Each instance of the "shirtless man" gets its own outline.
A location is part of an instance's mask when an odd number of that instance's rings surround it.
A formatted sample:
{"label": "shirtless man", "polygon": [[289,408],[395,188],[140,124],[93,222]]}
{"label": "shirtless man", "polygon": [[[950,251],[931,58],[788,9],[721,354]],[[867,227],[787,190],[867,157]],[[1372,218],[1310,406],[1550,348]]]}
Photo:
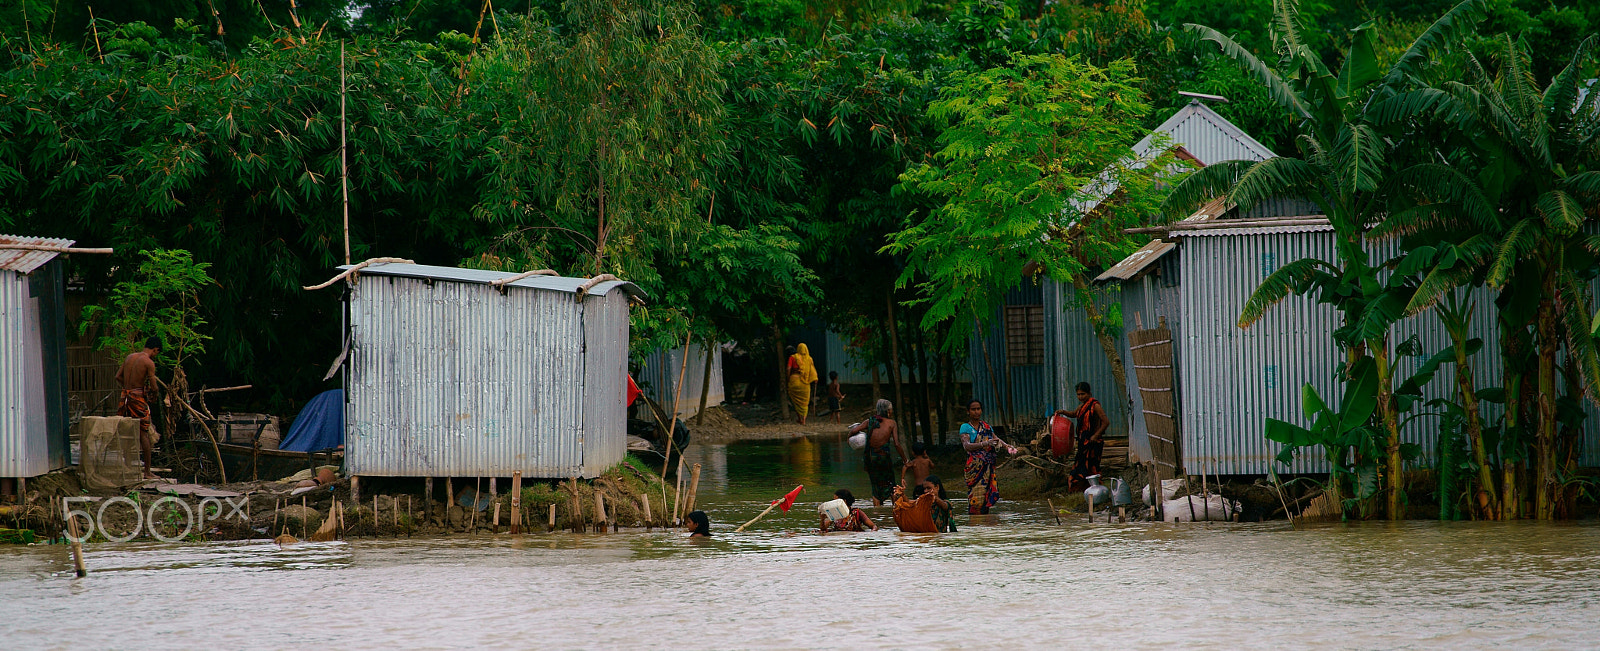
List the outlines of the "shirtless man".
{"label": "shirtless man", "polygon": [[866,469],[871,481],[874,506],[881,506],[884,502],[892,500],[896,478],[890,448],[891,442],[903,461],[909,459],[905,449],[898,436],[898,425],[892,418],[892,405],[889,400],[879,399],[876,404],[876,416],[851,428],[848,434],[852,435],[863,430],[869,430],[868,441],[864,451]]}
{"label": "shirtless man", "polygon": [[150,337],[146,342],[143,350],[129,355],[115,376],[122,389],[117,415],[140,419],[140,444],[145,478],[157,478],[151,470],[153,466],[153,446],[159,439],[159,433],[154,429],[147,397],[147,390],[153,392],[155,380],[155,357],[160,353],[161,341],[156,337]]}

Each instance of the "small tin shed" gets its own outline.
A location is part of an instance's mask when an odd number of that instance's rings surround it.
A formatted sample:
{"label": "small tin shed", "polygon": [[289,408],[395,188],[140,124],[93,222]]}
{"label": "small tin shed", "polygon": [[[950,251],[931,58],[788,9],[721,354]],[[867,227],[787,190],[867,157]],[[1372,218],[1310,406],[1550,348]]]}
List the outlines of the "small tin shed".
{"label": "small tin shed", "polygon": [[626,395],[630,301],[645,296],[633,283],[550,276],[529,277],[498,285],[511,273],[411,264],[381,264],[365,268],[348,297],[350,346],[347,373],[346,462],[349,474],[376,476],[508,476],[519,469],[526,477],[594,477],[623,460],[626,450]]}
{"label": "small tin shed", "polygon": [[[69,464],[69,433],[65,355],[64,270],[57,252],[0,247],[0,478],[23,478],[41,475]],[[66,248],[73,244],[73,240],[0,235],[0,245],[21,245]]]}

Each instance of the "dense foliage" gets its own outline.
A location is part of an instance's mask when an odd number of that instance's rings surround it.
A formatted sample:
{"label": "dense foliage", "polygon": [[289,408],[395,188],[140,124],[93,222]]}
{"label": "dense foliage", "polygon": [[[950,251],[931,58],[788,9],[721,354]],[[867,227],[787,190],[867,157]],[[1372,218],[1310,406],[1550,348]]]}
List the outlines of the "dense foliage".
{"label": "dense foliage", "polygon": [[[1597,215],[1593,92],[1600,3],[1554,0],[1374,0],[1358,4],[1315,0],[889,0],[619,0],[405,0],[195,3],[22,0],[0,9],[0,231],[73,238],[118,254],[72,259],[74,280],[96,297],[137,280],[144,250],[183,250],[210,268],[197,305],[212,339],[190,365],[193,384],[256,383],[283,412],[312,395],[339,346],[337,291],[303,292],[345,261],[340,164],[341,110],[347,123],[352,257],[402,256],[433,264],[626,276],[653,296],[634,316],[636,353],[692,337],[761,342],[772,365],[785,330],[818,319],[888,365],[891,384],[921,384],[922,394],[894,398],[924,425],[914,435],[947,430],[966,335],[1006,291],[1044,272],[1072,285],[1144,242],[1122,229],[1162,220],[1155,208],[1183,172],[1161,145],[1135,155],[1129,147],[1188,100],[1178,90],[1227,96],[1212,107],[1284,157],[1258,165],[1215,165],[1189,177],[1168,205],[1172,214],[1222,193],[1241,204],[1288,193],[1319,203],[1340,231],[1340,259],[1289,264],[1260,291],[1243,323],[1288,294],[1315,294],[1342,310],[1344,405],[1306,396],[1316,427],[1273,429],[1282,441],[1324,447],[1339,466],[1330,488],[1369,507],[1382,498],[1393,515],[1404,468],[1416,451],[1401,448],[1395,429],[1424,373],[1401,377],[1386,327],[1402,316],[1435,308],[1448,325],[1463,318],[1456,288],[1478,284],[1498,293],[1506,377],[1462,385],[1448,411],[1449,489],[1472,494],[1476,515],[1515,517],[1517,487],[1535,486],[1538,515],[1548,517],[1573,496],[1573,413],[1600,380],[1589,324],[1596,249],[1583,230]],[[1478,345],[1460,336],[1448,351],[1423,355],[1468,377]],[[1401,259],[1366,260],[1364,240],[1400,238]],[[1478,400],[1503,401],[1504,417],[1487,423]],[[1116,314],[1093,314],[1099,332],[1115,326]]]}

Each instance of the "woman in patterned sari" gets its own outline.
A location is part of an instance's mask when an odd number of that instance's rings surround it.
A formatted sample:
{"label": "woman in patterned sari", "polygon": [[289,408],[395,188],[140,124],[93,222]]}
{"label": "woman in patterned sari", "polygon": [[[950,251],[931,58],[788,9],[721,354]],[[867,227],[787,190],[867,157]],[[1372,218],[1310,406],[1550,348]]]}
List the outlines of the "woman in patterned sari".
{"label": "woman in patterned sari", "polygon": [[988,514],[990,508],[998,502],[999,494],[995,473],[998,449],[1004,445],[995,434],[991,426],[982,420],[983,404],[975,399],[968,402],[968,421],[959,428],[963,438],[962,445],[969,455],[966,462],[964,475],[969,489],[968,508],[969,515]]}
{"label": "woman in patterned sari", "polygon": [[1071,486],[1074,490],[1087,485],[1087,477],[1100,474],[1100,466],[1105,444],[1104,434],[1108,428],[1109,420],[1101,404],[1091,393],[1091,386],[1086,382],[1081,382],[1076,385],[1076,393],[1080,403],[1079,407],[1074,411],[1058,410],[1057,415],[1075,419],[1076,430],[1078,439],[1073,468],[1070,474]]}
{"label": "woman in patterned sari", "polygon": [[851,514],[838,521],[830,520],[825,514],[820,516],[820,528],[822,534],[831,531],[853,531],[857,532],[869,530],[876,531],[880,528],[860,509],[854,507],[855,498],[849,489],[840,489],[835,492],[835,497],[844,501]]}

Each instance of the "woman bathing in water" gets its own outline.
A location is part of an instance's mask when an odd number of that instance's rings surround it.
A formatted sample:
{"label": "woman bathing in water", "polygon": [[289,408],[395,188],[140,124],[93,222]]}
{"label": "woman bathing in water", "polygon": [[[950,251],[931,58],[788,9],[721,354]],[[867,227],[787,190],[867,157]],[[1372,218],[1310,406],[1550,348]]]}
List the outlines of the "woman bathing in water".
{"label": "woman bathing in water", "polygon": [[852,492],[847,489],[839,489],[833,494],[844,502],[850,510],[850,515],[839,521],[830,520],[825,514],[819,514],[820,520],[820,532],[825,533],[832,531],[864,531],[869,529],[875,531],[880,528],[861,510],[853,506],[855,499]]}
{"label": "woman bathing in water", "polygon": [[710,537],[711,533],[709,519],[705,512],[698,510],[687,514],[685,524],[685,530],[690,532],[690,538],[703,537]]}

